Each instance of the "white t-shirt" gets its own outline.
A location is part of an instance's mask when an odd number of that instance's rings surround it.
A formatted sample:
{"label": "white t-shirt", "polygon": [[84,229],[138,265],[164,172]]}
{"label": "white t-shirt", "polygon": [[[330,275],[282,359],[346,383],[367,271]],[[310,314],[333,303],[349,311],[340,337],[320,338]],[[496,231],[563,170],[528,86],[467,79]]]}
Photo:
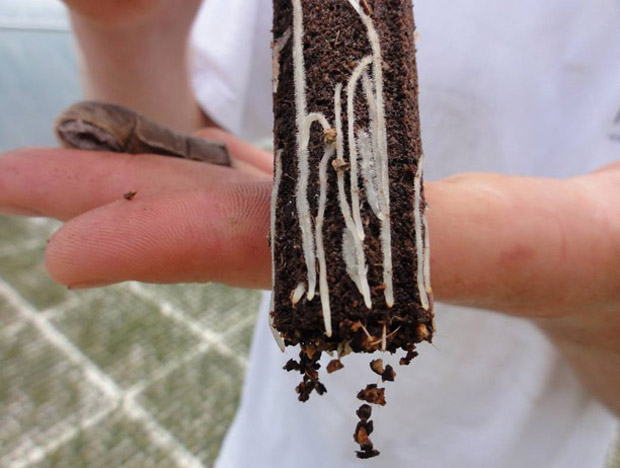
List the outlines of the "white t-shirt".
{"label": "white t-shirt", "polygon": [[[265,299],[255,333],[241,407],[222,449],[216,467],[315,468],[377,467],[468,468],[577,468],[602,467],[618,421],[585,391],[556,350],[530,322],[497,314],[443,305],[436,305],[437,331],[433,345],[421,345],[419,355],[407,369],[395,365],[399,378],[387,388],[388,406],[374,410],[375,432],[372,438],[382,456],[362,462],[354,457],[355,394],[369,382],[368,356],[347,356],[344,370],[324,378],[329,392],[302,405],[294,391],[300,377],[281,368],[295,351],[279,352],[267,327],[267,303]],[[415,13],[420,39],[418,46],[421,114],[427,181],[466,171],[484,171],[562,177],[584,172],[620,157],[620,2],[616,0],[417,0]],[[271,137],[271,0],[207,0],[202,7],[192,38],[194,47],[194,82],[199,100],[214,121],[250,140]]]}

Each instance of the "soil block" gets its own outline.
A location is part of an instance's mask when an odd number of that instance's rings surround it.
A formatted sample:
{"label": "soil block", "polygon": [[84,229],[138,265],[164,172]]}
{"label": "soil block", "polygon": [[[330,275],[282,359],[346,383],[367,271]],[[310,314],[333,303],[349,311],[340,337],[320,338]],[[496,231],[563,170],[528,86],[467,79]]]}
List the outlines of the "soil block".
{"label": "soil block", "polygon": [[[312,392],[325,393],[326,389],[319,379],[321,353],[338,354],[328,367],[330,373],[344,366],[339,360],[348,353],[403,352],[402,364],[407,364],[416,354],[416,342],[431,341],[434,330],[429,268],[429,247],[424,195],[412,0],[274,0],[273,49],[274,146],[275,154],[271,236],[273,268],[272,329],[281,347],[300,345],[300,360],[287,363],[286,369],[303,375],[297,390],[300,400],[306,401]],[[363,459],[378,455],[368,437],[373,425],[361,418],[353,437],[362,449],[357,455]],[[358,398],[374,404],[385,404],[384,389],[374,385],[360,391]],[[383,381],[392,381],[396,375],[393,369],[375,360],[368,377],[381,373]]]}

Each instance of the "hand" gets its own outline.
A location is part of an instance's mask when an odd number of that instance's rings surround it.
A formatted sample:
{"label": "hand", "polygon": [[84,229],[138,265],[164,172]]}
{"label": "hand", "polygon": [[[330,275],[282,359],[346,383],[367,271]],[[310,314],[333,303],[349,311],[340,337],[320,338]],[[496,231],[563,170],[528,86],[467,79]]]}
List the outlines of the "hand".
{"label": "hand", "polygon": [[430,218],[433,252],[434,282],[441,300],[518,315],[549,319],[567,314],[579,308],[601,307],[617,309],[620,296],[620,166],[619,162],[592,173],[565,180],[485,174],[467,174],[446,179],[429,187]]}
{"label": "hand", "polygon": [[[618,381],[620,369],[620,163],[591,174],[565,180],[474,174],[465,175],[426,185],[432,252],[432,282],[437,299],[527,317],[539,325],[562,350],[595,394],[611,408],[620,412]],[[154,156],[132,156],[59,150],[24,150],[0,158],[0,212],[26,211],[69,221],[47,244],[46,264],[54,279],[71,287],[91,286],[133,279],[150,282],[216,281],[239,286],[270,287],[270,255],[268,246],[270,183],[264,177],[224,168]],[[209,136],[226,139],[233,156],[268,173],[269,155],[220,132]],[[123,192],[138,191],[132,202],[122,199]]]}
{"label": "hand", "polygon": [[428,187],[429,213],[432,253],[432,281],[438,299],[458,304],[503,312],[531,319],[546,333],[573,366],[585,385],[616,414],[620,412],[620,161],[593,173],[565,180],[505,176],[486,174],[470,174],[451,178]]}
{"label": "hand", "polygon": [[214,123],[204,114],[198,105],[191,86],[189,55],[187,48],[191,26],[202,0],[65,0],[71,11],[72,26],[82,55],[81,66],[85,98],[114,103],[133,109],[167,127],[177,131],[187,133]]}
{"label": "hand", "polygon": [[78,17],[102,28],[111,29],[117,29],[141,26],[164,21],[184,29],[188,28],[202,0],[68,0],[63,0],[73,15]]}
{"label": "hand", "polygon": [[[132,155],[59,149],[31,149],[15,151],[0,158],[0,213],[42,215],[67,222],[50,240],[46,253],[46,266],[55,280],[72,288],[88,287],[133,279],[159,283],[211,281],[246,287],[269,287],[270,255],[268,243],[270,182],[272,163],[271,155],[215,129],[200,132],[204,137],[225,140],[237,169],[154,155]],[[124,200],[123,193],[137,192],[132,201]]]}

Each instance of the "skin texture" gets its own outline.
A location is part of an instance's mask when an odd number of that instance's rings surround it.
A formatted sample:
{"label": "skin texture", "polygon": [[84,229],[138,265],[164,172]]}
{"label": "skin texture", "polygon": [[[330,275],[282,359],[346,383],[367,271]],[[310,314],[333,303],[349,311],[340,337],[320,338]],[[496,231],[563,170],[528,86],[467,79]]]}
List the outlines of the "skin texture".
{"label": "skin texture", "polygon": [[188,74],[189,64],[187,48],[190,27],[202,0],[67,0],[66,4],[70,7],[72,26],[79,45],[84,92],[89,99],[103,101],[121,105],[137,111],[164,126],[182,133],[187,133],[214,123],[202,112],[195,99]]}
{"label": "skin texture", "polygon": [[[196,281],[214,281],[240,286],[268,288],[270,284],[270,258],[268,242],[271,156],[218,129],[204,130],[204,137],[225,140],[238,169],[233,169],[151,155],[142,156],[57,149],[24,149],[0,156],[0,213],[42,215],[67,221],[47,245],[45,261],[52,278],[70,287],[89,287],[129,280],[165,283]],[[613,411],[620,414],[620,188],[620,162],[593,173],[565,180],[518,177],[490,174],[467,174],[426,185],[432,252],[432,282],[437,300],[487,309],[527,318],[538,324],[571,363],[587,388]],[[210,120],[203,117],[188,84],[185,49],[189,25],[200,1],[192,0],[177,9],[179,0],[102,2],[72,0],[73,24],[84,55],[87,98],[108,100],[131,107],[179,131],[195,130]],[[132,201],[124,200],[123,193],[138,192]],[[180,15],[170,28],[170,15]],[[156,66],[160,73],[147,73]]]}
{"label": "skin texture", "polygon": [[[48,242],[45,261],[53,279],[72,288],[89,287],[129,280],[162,283],[197,281],[215,281],[237,286],[265,288],[270,287],[269,220],[270,176],[267,166],[272,156],[218,130],[205,131],[207,135],[226,140],[233,156],[242,159],[250,169],[232,169],[152,155],[132,156],[123,154],[52,149],[17,150],[0,158],[0,211],[7,213],[32,213],[68,221]],[[620,163],[600,171],[567,180],[544,179],[485,174],[467,174],[427,185],[432,253],[432,282],[437,300],[503,312],[532,319],[551,337],[598,397],[614,411],[620,412],[618,387],[620,372],[620,253]],[[138,193],[131,202],[121,196],[130,190]]]}

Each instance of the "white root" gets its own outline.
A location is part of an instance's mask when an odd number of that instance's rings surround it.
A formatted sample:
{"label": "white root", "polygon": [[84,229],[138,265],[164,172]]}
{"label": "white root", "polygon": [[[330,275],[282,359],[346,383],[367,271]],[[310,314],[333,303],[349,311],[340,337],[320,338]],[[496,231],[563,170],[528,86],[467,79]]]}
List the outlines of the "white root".
{"label": "white root", "polygon": [[383,280],[385,287],[384,294],[387,307],[392,307],[394,303],[393,282],[393,271],[391,237],[389,193],[389,168],[384,101],[383,96],[383,75],[382,71],[383,63],[379,38],[371,19],[354,0],[349,0],[360,17],[367,30],[367,35],[372,51],[372,64],[374,88],[374,102],[369,104],[371,119],[374,119],[374,126],[371,130],[376,146],[379,164],[378,174],[380,174],[379,187],[380,198],[385,202],[384,218],[381,222],[381,239],[383,258]]}
{"label": "white root", "polygon": [[316,269],[314,240],[310,208],[307,197],[309,169],[307,142],[309,138],[309,129],[310,125],[306,111],[306,91],[305,72],[303,52],[303,14],[300,0],[293,0],[293,49],[296,119],[298,131],[297,138],[297,148],[298,176],[296,192],[296,205],[302,240],[302,247],[307,270],[308,288],[307,297],[309,301],[313,299],[316,287]]}
{"label": "white root", "polygon": [[[278,331],[275,327],[274,322],[274,318],[272,312],[269,315],[269,327],[276,343],[281,352],[285,352],[285,344],[284,340]],[[275,311],[274,310],[274,293],[272,293],[270,307],[271,312]]]}
{"label": "white root", "polygon": [[388,157],[384,99],[383,98],[383,75],[382,71],[383,63],[379,38],[371,19],[365,12],[358,8],[358,13],[367,29],[367,33],[373,54],[373,76],[375,88],[377,143],[381,171],[380,191],[384,191],[383,195],[385,202],[385,219],[381,221],[381,233],[383,257],[383,278],[385,286],[384,294],[387,306],[391,307],[394,302],[393,287],[393,273],[391,237],[389,191],[389,164]]}
{"label": "white root", "polygon": [[334,148],[330,144],[326,149],[319,165],[319,180],[320,188],[318,214],[316,220],[316,235],[317,257],[319,264],[319,289],[326,336],[331,337],[332,333],[331,313],[329,293],[329,288],[327,278],[327,271],[325,254],[323,240],[323,226],[327,197],[327,166],[334,154]]}
{"label": "white root", "polygon": [[380,215],[376,214],[382,221],[385,217],[384,213],[389,211],[389,197],[387,200],[385,195],[386,189],[380,181],[384,181],[383,166],[379,156],[380,150],[378,140],[379,131],[377,127],[378,121],[376,103],[372,81],[367,72],[365,70],[362,80],[364,92],[367,102],[369,117],[369,123],[372,153],[374,163],[374,167],[376,175],[376,188],[380,205],[379,208]]}
{"label": "white root", "polygon": [[[366,28],[372,54],[361,59],[354,69],[346,85],[348,160],[344,158],[345,134],[342,127],[342,82],[336,85],[334,100],[335,128],[331,126],[324,114],[317,112],[307,113],[306,74],[303,51],[303,13],[301,0],[291,0],[293,8],[293,26],[274,42],[273,53],[274,93],[278,88],[281,52],[292,37],[297,137],[297,162],[298,172],[295,192],[297,213],[301,234],[301,243],[307,271],[307,282],[301,282],[290,295],[293,305],[299,302],[305,293],[309,302],[317,293],[317,278],[326,335],[331,336],[332,330],[330,300],[323,232],[328,193],[327,172],[330,162],[336,172],[338,204],[345,223],[342,252],[347,272],[356,285],[369,309],[372,305],[364,247],[364,226],[361,214],[360,190],[364,190],[371,210],[380,222],[380,235],[383,260],[383,278],[385,302],[389,308],[394,304],[389,185],[388,151],[383,90],[383,63],[379,38],[371,18],[363,9],[358,0],[348,0]],[[429,309],[430,279],[430,268],[427,221],[421,209],[421,160],[414,184],[414,207],[418,272],[418,286],[421,304],[425,309]],[[326,145],[319,167],[319,195],[317,216],[314,222],[308,199],[308,187],[310,175],[309,158],[309,145],[312,126],[315,122],[321,126],[325,135],[331,135],[324,140]],[[355,131],[355,96],[360,81],[368,109],[369,124],[366,130]],[[275,206],[281,174],[280,154],[276,154],[276,174],[272,196],[272,213],[275,214]],[[346,171],[350,171],[350,194],[345,189]],[[275,241],[275,221],[272,216],[272,246]],[[386,332],[384,328],[382,348],[386,348]],[[360,185],[360,172],[363,180]]]}
{"label": "white root", "polygon": [[[309,173],[308,158],[309,153],[308,148],[312,123],[318,122],[322,127],[323,131],[330,130],[330,125],[323,114],[314,112],[306,115],[302,125],[299,130],[298,139],[300,146],[298,154],[305,155],[305,163],[304,170],[300,170],[298,184],[297,201],[300,223],[301,226],[303,217],[302,236],[304,232],[309,232],[312,240],[312,227],[310,209],[307,199],[307,190]],[[311,300],[315,297],[316,283],[316,269],[314,247],[313,242],[307,241],[303,243],[304,255],[308,270],[308,286],[307,299]],[[300,210],[300,199],[302,199],[303,209]]]}
{"label": "white root", "polygon": [[323,127],[323,131],[330,130],[331,127],[325,116],[321,113],[315,112],[311,113],[307,115],[300,130],[302,134],[301,138],[304,143],[306,149],[309,143],[311,125],[316,122],[317,122]]}
{"label": "white root", "polygon": [[418,162],[418,166],[414,180],[414,217],[415,243],[417,255],[417,286],[422,307],[427,311],[430,306],[427,290],[427,285],[425,279],[425,250],[423,234],[422,230],[424,213],[421,204],[422,163],[424,158],[422,156]]}
{"label": "white root", "polygon": [[276,210],[277,200],[282,173],[282,164],[281,162],[282,150],[277,150],[274,156],[274,179],[272,189],[270,204],[271,204],[270,221],[270,236],[271,248],[272,270],[271,272],[272,276],[272,284],[275,283],[275,258],[274,258],[276,231]]}
{"label": "white root", "polygon": [[291,302],[294,307],[301,299],[306,291],[305,284],[302,282],[297,285],[297,287],[292,291],[291,296]]}
{"label": "white root", "polygon": [[352,349],[349,341],[344,342],[344,343],[340,342],[337,347],[337,355],[338,359],[340,359],[347,355],[352,353]]}
{"label": "white root", "polygon": [[430,235],[428,225],[427,217],[424,212],[422,215],[424,230],[424,277],[425,289],[428,295],[432,294],[431,280],[430,271]]}
{"label": "white root", "polygon": [[393,270],[391,242],[391,228],[390,224],[391,220],[388,213],[387,218],[381,221],[381,235],[383,255],[383,279],[385,287],[384,293],[386,305],[391,308],[394,304],[393,279]]}
{"label": "white root", "polygon": [[350,176],[351,208],[357,234],[362,241],[365,237],[364,228],[361,218],[361,211],[359,197],[359,181],[357,171],[357,147],[355,135],[355,124],[354,101],[357,84],[366,68],[372,63],[372,57],[369,56],[362,59],[355,68],[350,78],[347,88],[347,108],[348,130],[349,152]]}
{"label": "white root", "polygon": [[[348,203],[345,190],[343,170],[336,170],[337,178],[339,205],[347,228],[351,235],[354,246],[355,254],[355,268],[356,274],[352,277],[364,299],[365,305],[370,309],[372,305],[371,303],[370,288],[368,283],[365,256],[362,241],[357,234],[357,230]],[[335,115],[336,143],[337,159],[342,161],[344,151],[341,115],[342,111],[341,98],[342,84],[337,84],[335,92]]]}
{"label": "white root", "polygon": [[361,5],[359,4],[359,0],[348,0],[351,5],[356,11],[359,15],[360,14],[362,13],[361,9]]}
{"label": "white root", "polygon": [[281,37],[276,40],[273,45],[272,50],[272,79],[273,93],[276,94],[279,86],[280,64],[280,55],[282,51],[287,44],[290,38],[292,33],[291,28],[288,28]]}
{"label": "white root", "polygon": [[293,8],[293,52],[294,72],[295,94],[295,100],[297,119],[297,125],[299,129],[306,114],[306,91],[305,70],[303,52],[303,16],[301,0],[292,0]]}
{"label": "white root", "polygon": [[361,157],[361,164],[362,174],[368,202],[371,208],[375,214],[380,220],[384,219],[379,202],[376,186],[377,186],[377,178],[376,161],[375,161],[369,135],[363,131],[358,131],[357,143],[359,147],[359,153]]}
{"label": "white root", "polygon": [[346,228],[343,232],[342,245],[342,255],[347,273],[357,287],[360,293],[364,294],[363,278],[360,274],[359,262],[360,260],[355,242],[354,234]]}
{"label": "white root", "polygon": [[[275,220],[276,206],[282,172],[281,161],[282,150],[278,150],[275,154],[274,163],[274,179],[271,197],[271,217],[270,221],[271,251],[271,260],[272,266],[271,270],[272,278],[272,284],[275,284],[275,260],[274,255],[276,232],[276,224]],[[274,293],[272,293],[271,299],[269,319],[269,327],[276,342],[281,351],[284,352],[285,348],[284,340],[276,329],[273,322],[274,302]]]}

